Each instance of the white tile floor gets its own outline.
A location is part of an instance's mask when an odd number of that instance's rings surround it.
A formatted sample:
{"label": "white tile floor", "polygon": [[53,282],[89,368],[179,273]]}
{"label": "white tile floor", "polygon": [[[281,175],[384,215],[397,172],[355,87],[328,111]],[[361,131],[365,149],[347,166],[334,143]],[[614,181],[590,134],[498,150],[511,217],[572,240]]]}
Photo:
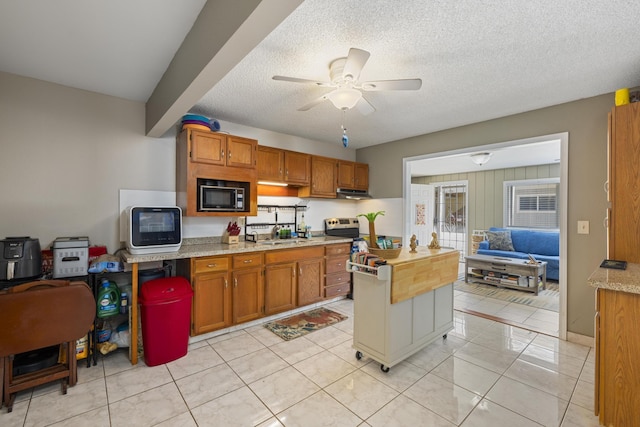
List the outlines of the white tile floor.
{"label": "white tile floor", "polygon": [[358,361],[352,348],[353,316],[351,299],[330,303],[331,308],[349,315],[348,320],[289,342],[283,341],[261,326],[254,326],[190,345],[187,356],[165,365],[148,367],[143,363],[131,367],[124,352],[117,352],[100,359],[97,366],[88,368],[81,362],[79,369],[79,383],[62,396],[57,383],[19,394],[12,413],[0,412],[0,426],[263,426],[455,426],[598,426],[597,418],[593,416],[594,349],[456,311],[454,329],[445,341],[441,339],[383,374],[378,363],[365,358]]}
{"label": "white tile floor", "polygon": [[[559,337],[559,314],[556,312],[511,302],[460,291],[454,290],[454,308],[458,310],[473,314],[478,313],[495,320],[500,320],[514,326],[531,330],[556,337]],[[520,291],[514,290],[515,293]]]}

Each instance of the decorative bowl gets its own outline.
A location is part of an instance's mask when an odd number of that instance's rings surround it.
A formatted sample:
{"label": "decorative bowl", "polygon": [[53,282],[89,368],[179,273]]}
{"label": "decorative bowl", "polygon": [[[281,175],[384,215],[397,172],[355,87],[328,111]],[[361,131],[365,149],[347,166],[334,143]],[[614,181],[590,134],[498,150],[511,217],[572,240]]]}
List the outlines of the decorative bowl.
{"label": "decorative bowl", "polygon": [[378,256],[384,259],[392,259],[396,258],[400,255],[402,248],[388,249],[382,249],[369,247],[368,250],[370,253]]}

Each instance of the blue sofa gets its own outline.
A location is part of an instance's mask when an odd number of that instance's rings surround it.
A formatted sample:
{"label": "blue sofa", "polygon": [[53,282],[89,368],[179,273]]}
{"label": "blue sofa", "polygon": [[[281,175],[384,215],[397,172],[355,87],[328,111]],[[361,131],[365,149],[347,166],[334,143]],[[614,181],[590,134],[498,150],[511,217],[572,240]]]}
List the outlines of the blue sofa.
{"label": "blue sofa", "polygon": [[543,231],[519,229],[511,229],[492,227],[488,231],[511,231],[511,240],[514,250],[503,250],[490,247],[489,240],[480,241],[477,254],[495,256],[523,259],[528,259],[528,254],[532,255],[539,261],[547,261],[547,278],[558,281],[559,279],[559,233]]}

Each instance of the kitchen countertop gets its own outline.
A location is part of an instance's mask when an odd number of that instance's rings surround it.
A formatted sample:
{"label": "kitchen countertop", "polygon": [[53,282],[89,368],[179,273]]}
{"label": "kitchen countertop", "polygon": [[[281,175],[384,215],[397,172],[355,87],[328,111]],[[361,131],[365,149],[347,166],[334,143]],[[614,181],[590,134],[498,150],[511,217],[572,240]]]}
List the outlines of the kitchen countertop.
{"label": "kitchen countertop", "polygon": [[588,279],[589,285],[593,287],[631,293],[640,294],[640,264],[628,263],[626,269],[622,270],[602,268],[598,268],[592,273]]}
{"label": "kitchen countertop", "polygon": [[225,244],[221,243],[219,238],[200,238],[184,239],[180,249],[176,252],[167,252],[151,254],[137,255],[132,254],[125,250],[121,251],[121,256],[124,261],[128,263],[134,263],[169,260],[221,255],[227,255],[248,252],[276,250],[331,244],[344,243],[350,243],[354,240],[349,238],[326,236],[319,237],[278,240],[259,240],[258,243],[245,241],[241,241],[236,244]]}

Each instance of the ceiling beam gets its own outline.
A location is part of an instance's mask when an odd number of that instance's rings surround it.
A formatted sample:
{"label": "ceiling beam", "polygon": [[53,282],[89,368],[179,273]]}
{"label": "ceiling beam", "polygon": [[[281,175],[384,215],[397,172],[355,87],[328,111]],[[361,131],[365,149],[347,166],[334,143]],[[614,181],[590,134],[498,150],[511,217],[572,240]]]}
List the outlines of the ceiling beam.
{"label": "ceiling beam", "polygon": [[236,65],[291,13],[301,4],[303,0],[245,0],[232,2],[227,0],[208,0],[146,104],[145,133],[151,137],[161,137]]}

